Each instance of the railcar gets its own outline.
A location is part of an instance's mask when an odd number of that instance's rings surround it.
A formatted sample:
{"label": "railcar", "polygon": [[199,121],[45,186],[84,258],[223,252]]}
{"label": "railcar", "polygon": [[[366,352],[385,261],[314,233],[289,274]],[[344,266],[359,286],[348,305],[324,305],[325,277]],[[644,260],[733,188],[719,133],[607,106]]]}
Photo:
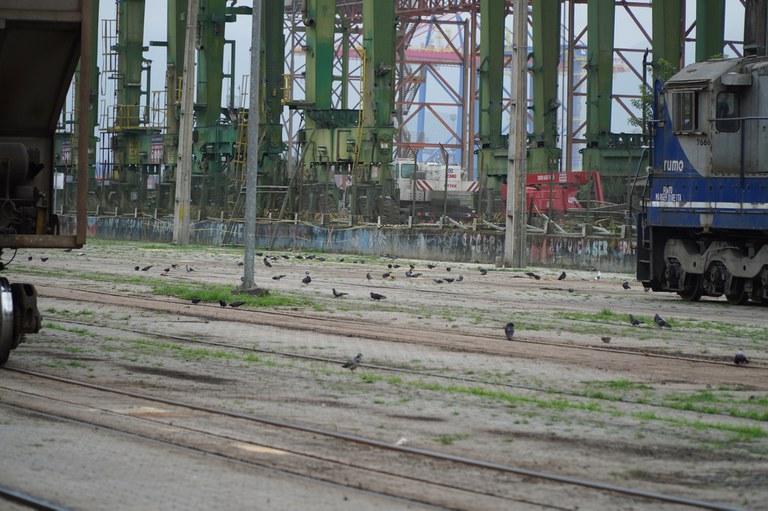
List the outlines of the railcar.
{"label": "railcar", "polygon": [[654,97],[654,119],[651,125],[651,165],[638,222],[637,279],[654,291],[674,292],[687,301],[698,301],[702,296],[725,297],[731,304],[744,304],[750,301],[768,303],[768,57],[756,54],[740,58],[716,59],[690,64],[664,83],[656,82]]}
{"label": "railcar", "polygon": [[[13,271],[13,257],[17,249],[77,248],[85,244],[87,185],[87,143],[80,143],[76,153],[78,173],[76,177],[78,189],[75,233],[63,233],[53,208],[54,174],[54,132],[72,80],[79,62],[77,129],[81,135],[87,133],[89,75],[91,71],[88,58],[92,35],[90,29],[93,12],[92,0],[0,0],[0,239],[1,269],[8,273]],[[7,361],[11,351],[17,347],[25,335],[38,332],[41,326],[41,316],[37,306],[37,294],[33,285],[22,283],[11,283],[5,275],[0,280],[0,366]]]}

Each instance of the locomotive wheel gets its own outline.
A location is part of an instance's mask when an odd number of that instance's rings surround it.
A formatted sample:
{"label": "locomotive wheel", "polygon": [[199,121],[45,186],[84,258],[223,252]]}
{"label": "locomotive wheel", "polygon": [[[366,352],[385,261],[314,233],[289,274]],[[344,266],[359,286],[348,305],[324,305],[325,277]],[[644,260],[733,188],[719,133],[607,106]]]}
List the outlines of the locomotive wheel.
{"label": "locomotive wheel", "polygon": [[725,294],[728,303],[734,305],[743,305],[747,303],[749,298],[744,289],[744,279],[732,277],[730,287]]}
{"label": "locomotive wheel", "polygon": [[686,279],[686,284],[683,290],[676,292],[684,301],[695,302],[699,301],[703,294],[703,290],[701,286],[700,277],[696,275],[694,276],[688,276]]}

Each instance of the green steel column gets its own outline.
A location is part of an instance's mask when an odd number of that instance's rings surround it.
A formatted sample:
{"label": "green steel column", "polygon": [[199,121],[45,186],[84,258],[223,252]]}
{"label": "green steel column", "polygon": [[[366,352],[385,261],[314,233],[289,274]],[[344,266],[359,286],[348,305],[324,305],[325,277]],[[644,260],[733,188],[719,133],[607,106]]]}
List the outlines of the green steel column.
{"label": "green steel column", "polygon": [[[284,147],[281,122],[283,89],[284,55],[285,41],[283,33],[284,2],[262,0],[261,34],[260,85],[261,110],[259,114],[259,131],[262,142],[260,146],[259,183],[263,186],[271,186],[285,184],[281,182],[282,158]],[[281,195],[268,193],[257,195],[257,212],[263,212],[268,209],[279,209],[282,203]]]}
{"label": "green steel column", "polygon": [[505,2],[501,0],[480,0],[480,24],[482,28],[480,36],[480,64],[478,69],[479,89],[479,137],[482,147],[498,148],[504,144],[501,139],[502,123],[502,109],[504,53],[505,19]]}
{"label": "green steel column", "polygon": [[142,61],[143,57],[143,39],[145,0],[118,0],[118,17],[119,23],[118,46],[119,58],[118,69],[119,77],[117,91],[117,99],[119,112],[115,122],[116,127],[123,128],[129,127],[134,128],[139,126],[140,122]]}
{"label": "green steel column", "polygon": [[314,109],[331,109],[333,75],[334,37],[336,0],[307,0],[304,23],[307,31],[306,94],[306,101],[314,105]]}
{"label": "green steel column", "polygon": [[561,44],[560,29],[561,19],[560,0],[533,0],[531,13],[533,26],[533,115],[534,119],[533,146],[529,151],[527,167],[529,173],[541,173],[553,171],[559,168],[560,151],[557,147],[557,115],[560,104],[557,94],[558,68]]}
{"label": "green steel column", "polygon": [[725,0],[697,0],[696,15],[696,61],[699,62],[713,57],[722,55],[724,46]]}
{"label": "green steel column", "polygon": [[612,99],[614,34],[615,16],[615,0],[588,0],[588,26],[587,77],[587,119],[586,136],[588,148],[599,147],[599,136],[609,134],[611,130],[611,115]]}
{"label": "green steel column", "polygon": [[199,28],[197,78],[196,127],[211,127],[216,126],[221,116],[224,44],[226,5],[226,0],[201,0],[199,15]]}
{"label": "green steel column", "polygon": [[[167,130],[169,134],[178,135],[180,98],[179,87],[179,78],[183,67],[185,28],[185,23],[187,4],[186,0],[168,0],[167,19],[167,57],[166,86],[167,90],[166,107]],[[173,157],[165,161],[177,161]],[[173,146],[178,145],[176,141]]]}
{"label": "green steel column", "polygon": [[[391,163],[394,131],[393,117],[394,105],[394,77],[396,25],[394,2],[386,2],[370,0],[363,0],[363,32],[365,56],[364,64],[363,105],[363,129],[373,146],[367,148],[371,153],[362,155],[361,160],[384,165]],[[387,178],[379,172],[379,182]]]}
{"label": "green steel column", "polygon": [[652,25],[653,47],[653,66],[658,66],[661,59],[670,65],[675,70],[679,70],[682,56],[683,33],[682,10],[682,0],[666,0],[652,3]]}

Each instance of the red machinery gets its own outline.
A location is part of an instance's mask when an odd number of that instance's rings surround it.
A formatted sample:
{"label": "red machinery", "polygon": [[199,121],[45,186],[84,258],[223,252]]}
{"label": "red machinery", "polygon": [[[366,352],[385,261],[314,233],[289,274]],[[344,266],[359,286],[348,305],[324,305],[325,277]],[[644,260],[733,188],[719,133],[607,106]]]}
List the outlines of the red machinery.
{"label": "red machinery", "polygon": [[[599,205],[604,202],[602,186],[599,172],[572,172],[527,174],[526,199],[529,212],[550,212],[564,213],[569,209],[580,209],[584,207],[579,200],[578,195],[584,185],[590,185],[595,200]],[[502,198],[506,201],[507,185],[502,183]]]}

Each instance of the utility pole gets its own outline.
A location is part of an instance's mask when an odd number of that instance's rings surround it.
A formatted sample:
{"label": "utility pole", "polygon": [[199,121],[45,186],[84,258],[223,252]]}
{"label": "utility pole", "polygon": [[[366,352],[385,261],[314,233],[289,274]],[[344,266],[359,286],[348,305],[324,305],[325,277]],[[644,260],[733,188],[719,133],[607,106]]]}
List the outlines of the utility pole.
{"label": "utility pole", "polygon": [[190,233],[190,219],[193,129],[194,113],[195,53],[195,46],[199,0],[188,0],[188,9],[186,15],[187,22],[186,29],[183,76],[182,101],[180,116],[178,159],[176,174],[173,243],[188,245]]}
{"label": "utility pole", "polygon": [[527,29],[528,7],[528,0],[514,0],[513,8],[514,22],[512,72],[512,87],[511,122],[510,126],[507,183],[507,202],[505,241],[505,265],[518,268],[527,266],[526,243],[526,167],[527,135],[527,87],[528,33]]}
{"label": "utility pole", "polygon": [[246,186],[244,237],[245,252],[244,257],[244,278],[241,288],[245,290],[252,290],[256,287],[254,282],[257,203],[257,180],[260,152],[259,125],[261,117],[259,108],[261,33],[261,20],[262,0],[254,0],[253,4],[252,17],[251,64],[249,88],[249,107],[247,133]]}

